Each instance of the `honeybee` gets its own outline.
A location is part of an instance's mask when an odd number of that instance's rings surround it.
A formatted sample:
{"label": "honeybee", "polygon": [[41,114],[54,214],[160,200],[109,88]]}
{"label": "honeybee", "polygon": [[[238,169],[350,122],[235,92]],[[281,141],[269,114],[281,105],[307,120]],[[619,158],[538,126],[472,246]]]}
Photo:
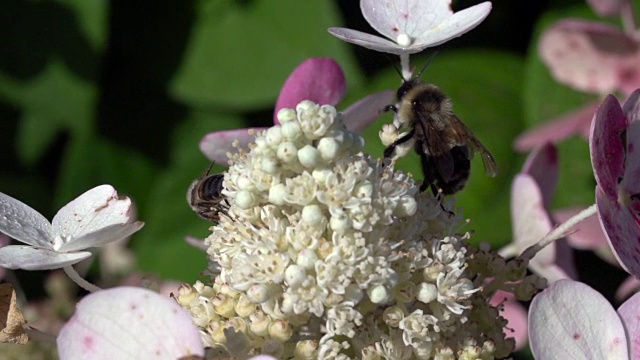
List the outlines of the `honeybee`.
{"label": "honeybee", "polygon": [[186,194],[187,201],[194,212],[204,219],[212,221],[219,221],[219,213],[224,213],[228,210],[229,204],[226,198],[222,193],[223,189],[224,174],[209,174],[213,164],[213,162],[205,173],[191,183]]}
{"label": "honeybee", "polygon": [[394,159],[398,157],[396,153],[397,148],[403,145],[410,146],[413,141],[413,147],[420,157],[424,178],[419,191],[424,191],[430,186],[435,196],[441,192],[445,195],[453,194],[461,190],[469,179],[471,162],[474,151],[478,151],[482,157],[485,171],[488,176],[494,177],[498,171],[494,158],[486,147],[479,141],[468,127],[453,113],[451,100],[436,85],[420,82],[418,76],[409,80],[404,80],[402,85],[397,91],[397,104],[386,106],[385,111],[394,111],[394,126],[399,129],[408,129],[408,132],[397,139],[384,150],[384,157]]}

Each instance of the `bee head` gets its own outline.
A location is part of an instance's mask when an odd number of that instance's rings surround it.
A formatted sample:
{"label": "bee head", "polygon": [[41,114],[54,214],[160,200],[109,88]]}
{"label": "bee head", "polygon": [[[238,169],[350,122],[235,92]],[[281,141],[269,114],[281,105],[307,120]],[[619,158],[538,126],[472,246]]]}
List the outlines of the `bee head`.
{"label": "bee head", "polygon": [[399,101],[401,101],[411,89],[415,87],[419,82],[418,78],[414,78],[409,80],[404,80],[402,85],[398,89],[396,94],[398,102]]}

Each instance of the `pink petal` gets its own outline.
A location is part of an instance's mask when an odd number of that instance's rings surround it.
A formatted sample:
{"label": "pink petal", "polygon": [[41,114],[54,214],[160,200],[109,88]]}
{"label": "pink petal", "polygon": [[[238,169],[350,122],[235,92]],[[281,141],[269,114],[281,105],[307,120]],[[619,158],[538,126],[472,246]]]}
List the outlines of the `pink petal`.
{"label": "pink petal", "polygon": [[60,358],[67,359],[88,359],[92,360],[105,359],[163,359],[172,360],[191,355],[204,356],[204,350],[197,327],[193,324],[190,314],[178,305],[175,301],[146,289],[131,287],[121,287],[101,291],[88,295],[78,303],[76,312],[62,329],[57,341]]}
{"label": "pink petal", "polygon": [[531,349],[536,359],[554,360],[579,359],[628,359],[625,331],[619,316],[603,296],[585,284],[569,280],[559,280],[549,285],[549,287],[534,297],[529,312],[529,337]]}
{"label": "pink petal", "polygon": [[640,289],[640,280],[632,276],[628,276],[621,284],[616,291],[615,296],[616,301],[621,301],[628,298],[632,295],[637,293]]}
{"label": "pink petal", "polygon": [[629,357],[632,359],[636,359],[640,357],[640,317],[638,311],[640,308],[640,294],[636,294],[623,303],[617,311],[624,325],[630,346],[629,349]]}
{"label": "pink petal", "polygon": [[636,121],[638,116],[640,116],[640,89],[629,97],[623,107],[623,111],[631,122],[626,130],[626,148],[624,170],[624,174],[618,188],[618,201],[624,203],[635,210],[636,214],[640,213],[640,200],[637,196],[640,192],[640,155],[640,121]]}
{"label": "pink petal", "polygon": [[87,191],[60,209],[54,217],[52,222],[53,228],[53,233],[64,237],[77,238],[83,235],[100,230],[111,225],[120,225],[125,224],[133,220],[132,216],[135,212],[129,198],[119,199],[117,191],[111,185],[101,185]]}
{"label": "pink petal", "polygon": [[527,311],[515,298],[513,294],[499,290],[492,298],[490,302],[492,306],[496,306],[502,303],[503,310],[500,314],[508,321],[507,325],[503,330],[504,334],[509,338],[514,338],[516,345],[515,351],[522,349],[527,343],[528,336],[527,325]]}
{"label": "pink petal", "polygon": [[626,91],[640,87],[640,50],[637,42],[614,26],[587,21],[577,20],[565,20],[557,23],[551,27],[542,35],[539,47],[541,57],[550,70],[555,79],[578,90],[598,93],[611,92],[619,89]]}
{"label": "pink petal", "polygon": [[620,13],[621,5],[625,0],[587,0],[587,2],[592,9],[600,16],[605,17],[612,17],[617,15]]}
{"label": "pink petal", "polygon": [[406,33],[413,41],[409,48],[422,50],[428,47],[436,46],[465,33],[479,25],[488,15],[491,9],[491,2],[484,2],[453,14],[450,7],[450,0],[438,0],[432,1],[410,0],[399,2],[395,2],[375,0],[360,0],[362,14],[372,27],[381,34],[396,42],[398,35]]}
{"label": "pink petal", "polygon": [[41,214],[32,208],[18,200],[0,192],[0,232],[1,232],[19,241],[31,245],[41,247],[51,248],[53,243],[51,223]]}
{"label": "pink petal", "polygon": [[609,94],[604,100],[594,117],[591,127],[591,131],[589,139],[591,159],[595,177],[599,187],[611,198],[617,198],[617,185],[624,173],[624,159],[625,147],[621,136],[625,133],[628,122],[616,98]]}
{"label": "pink petal", "polygon": [[523,167],[522,173],[529,174],[537,184],[543,197],[543,205],[546,209],[550,205],[556,188],[558,177],[558,156],[556,147],[552,144],[548,143],[536,148],[528,157]]}
{"label": "pink petal", "polygon": [[398,45],[394,42],[388,40],[381,37],[365,33],[360,31],[345,28],[333,27],[328,29],[328,32],[334,36],[344,41],[358,45],[374,51],[384,52],[399,55],[404,53],[411,54],[422,51],[425,48],[408,48],[406,49]]}
{"label": "pink petal", "polygon": [[278,124],[277,114],[280,109],[285,108],[295,108],[297,104],[304,100],[310,100],[318,104],[337,105],[342,99],[346,92],[346,83],[343,71],[338,63],[334,60],[330,58],[309,58],[301,63],[289,76],[283,85],[276,103],[274,114],[274,123]]}
{"label": "pink petal", "polygon": [[349,131],[359,133],[376,120],[381,114],[386,106],[394,102],[395,90],[387,90],[372,94],[358,101],[347,108],[343,113],[345,125]]}
{"label": "pink petal", "polygon": [[[213,132],[206,135],[200,142],[199,146],[201,151],[209,160],[214,161],[219,165],[228,165],[228,160],[227,153],[238,151],[231,145],[237,140],[241,149],[248,151],[248,144],[254,141],[255,136],[249,134],[249,129],[237,129],[235,130],[229,130]],[[252,128],[256,131],[264,130],[266,128]]]}
{"label": "pink petal", "polygon": [[75,264],[91,256],[91,252],[82,252],[62,253],[47,249],[37,248],[32,246],[20,245],[11,245],[0,248],[0,267],[11,269],[36,270],[48,270],[62,268],[66,266]]}
{"label": "pink petal", "polygon": [[[601,227],[598,217],[594,214],[574,227],[573,232],[568,235],[567,238],[571,246],[576,249],[585,250],[592,250],[603,247],[608,247],[608,241]],[[567,208],[554,212],[553,216],[557,221],[557,223],[562,223],[574,216],[584,209],[582,208]]]}
{"label": "pink petal", "polygon": [[527,131],[516,138],[514,145],[515,149],[522,152],[528,151],[539,145],[547,142],[551,142],[555,143],[575,135],[581,135],[588,139],[591,122],[600,102],[595,102],[577,110],[547,122]]}
{"label": "pink petal", "polygon": [[596,189],[596,202],[601,224],[608,238],[610,244],[621,265],[631,274],[637,277],[640,277],[640,225],[636,216],[628,208],[622,207],[616,200],[608,198],[598,186]]}

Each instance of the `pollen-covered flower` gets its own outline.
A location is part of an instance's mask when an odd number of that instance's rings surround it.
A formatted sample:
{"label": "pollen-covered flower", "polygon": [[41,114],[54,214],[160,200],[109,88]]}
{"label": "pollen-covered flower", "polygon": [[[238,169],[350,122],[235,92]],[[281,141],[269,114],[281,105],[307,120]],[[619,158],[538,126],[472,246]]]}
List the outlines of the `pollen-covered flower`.
{"label": "pollen-covered flower", "polygon": [[[331,106],[304,101],[294,109],[283,109],[278,114],[280,124],[256,134],[248,152],[240,150],[232,156],[230,169],[225,173],[223,193],[231,206],[206,240],[213,283],[183,287],[176,300],[191,313],[200,328],[204,343],[237,358],[265,353],[276,357],[335,358],[390,356],[431,358],[459,352],[469,354],[477,350],[486,357],[507,355],[514,346],[501,332],[505,322],[488,302],[494,290],[513,290],[513,285],[504,285],[506,275],[512,281],[522,278],[495,265],[497,255],[473,250],[467,243],[468,235],[458,235],[461,217],[452,215],[431,193],[420,193],[412,177],[379,160],[362,153],[363,138],[345,128],[342,115]],[[486,295],[482,290],[489,277],[495,279]]]}

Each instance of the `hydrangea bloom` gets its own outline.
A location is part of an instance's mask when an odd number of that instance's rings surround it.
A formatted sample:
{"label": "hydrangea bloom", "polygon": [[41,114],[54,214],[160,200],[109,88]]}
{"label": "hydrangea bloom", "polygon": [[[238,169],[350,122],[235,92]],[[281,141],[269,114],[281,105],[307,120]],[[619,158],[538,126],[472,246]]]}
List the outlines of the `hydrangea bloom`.
{"label": "hydrangea bloom", "polygon": [[0,193],[0,231],[27,245],[11,245],[0,248],[0,266],[11,269],[44,270],[60,268],[74,264],[91,256],[88,248],[99,247],[129,236],[141,228],[145,224],[132,218],[132,205],[129,198],[119,199],[116,190],[109,185],[101,185],[86,192],[62,208],[54,217],[51,223],[38,212],[25,204],[5,194]]}
{"label": "hydrangea bloom", "polygon": [[487,249],[474,249],[467,242],[468,234],[458,234],[461,217],[450,215],[430,193],[420,193],[412,177],[362,153],[363,139],[345,128],[342,115],[331,106],[304,101],[294,109],[282,109],[278,115],[280,124],[258,133],[248,152],[241,150],[232,156],[230,169],[225,173],[224,192],[231,206],[207,239],[211,282],[182,287],[176,300],[192,314],[205,343],[231,356],[243,357],[258,354],[268,354],[280,358],[348,358],[348,354],[361,358],[424,358],[460,356],[491,358],[508,356],[515,344],[502,333],[505,321],[488,301],[498,289],[516,293],[519,299],[527,299],[539,288],[540,282],[536,276],[526,276],[526,261],[507,262]]}
{"label": "hydrangea bloom", "polygon": [[640,294],[635,295],[624,303],[616,312],[603,296],[585,284],[569,280],[559,280],[551,285],[532,300],[529,316],[529,328],[531,348],[535,358],[549,360],[580,359],[635,359],[639,356],[637,347],[640,325],[640,319],[637,315],[637,310],[640,305]]}

